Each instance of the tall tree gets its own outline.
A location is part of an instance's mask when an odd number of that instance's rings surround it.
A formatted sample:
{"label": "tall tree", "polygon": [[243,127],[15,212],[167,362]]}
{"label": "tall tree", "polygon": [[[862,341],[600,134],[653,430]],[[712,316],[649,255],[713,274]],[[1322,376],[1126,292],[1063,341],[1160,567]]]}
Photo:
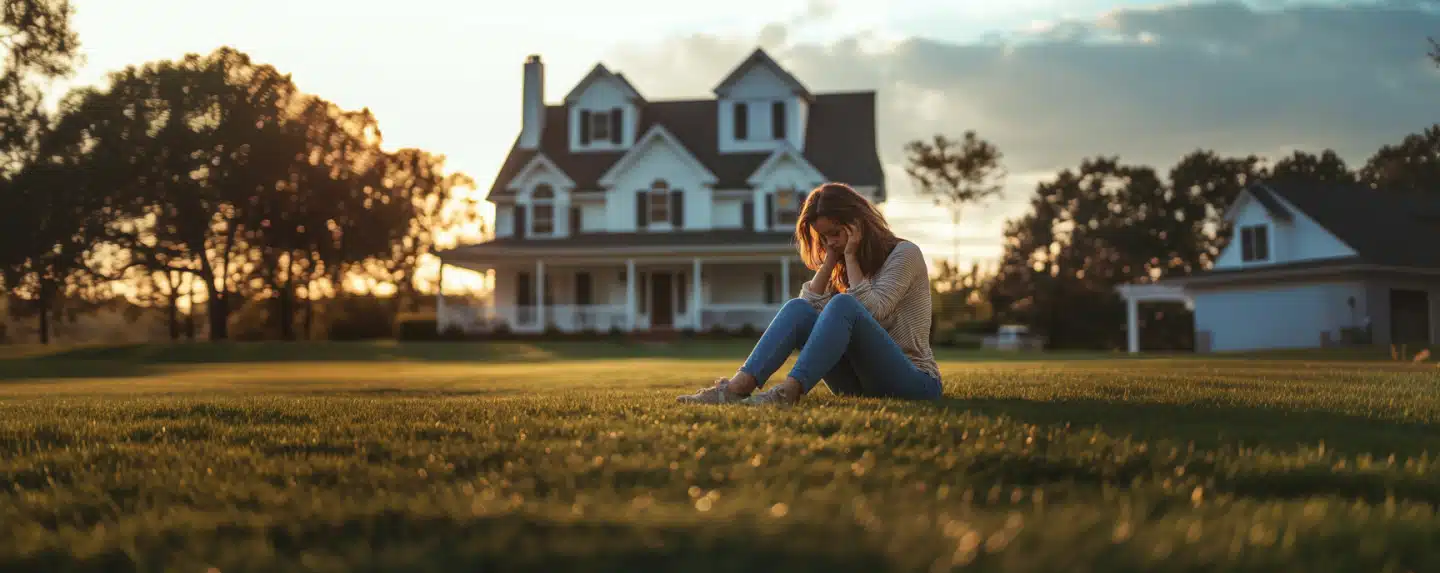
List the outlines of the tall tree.
{"label": "tall tree", "polygon": [[71,188],[55,188],[63,174],[54,167],[34,164],[50,120],[44,109],[42,86],[51,79],[68,76],[79,61],[77,37],[71,27],[72,8],[67,0],[0,0],[0,36],[4,59],[0,74],[0,227],[5,229],[6,239],[0,242],[0,289],[20,303],[7,306],[13,312],[38,314],[41,340],[48,343],[55,302],[83,266],[84,252],[76,247],[83,244],[86,214],[63,199]]}
{"label": "tall tree", "polygon": [[1391,191],[1425,193],[1440,193],[1440,124],[1435,124],[1416,134],[1409,135],[1396,145],[1384,145],[1372,156],[1361,170],[1361,178],[1367,183],[1379,189]]}
{"label": "tall tree", "polygon": [[388,251],[374,259],[375,268],[384,280],[394,285],[396,309],[417,310],[419,304],[416,281],[416,271],[426,259],[433,254],[442,232],[460,225],[474,223],[480,218],[475,202],[459,192],[473,187],[475,182],[463,173],[447,173],[444,158],[418,149],[406,148],[386,155],[382,161],[383,175],[380,190],[387,197],[369,214],[389,220],[377,222],[376,228],[389,230]]}
{"label": "tall tree", "polygon": [[1006,174],[1002,164],[1003,155],[995,145],[979,137],[974,130],[965,132],[958,142],[938,133],[930,141],[916,140],[906,144],[906,172],[921,195],[932,198],[936,204],[950,209],[955,227],[952,257],[958,262],[958,224],[964,207],[1001,195]]}
{"label": "tall tree", "polygon": [[1352,184],[1357,181],[1356,175],[1335,151],[1327,149],[1318,155],[1302,151],[1296,151],[1276,162],[1270,170],[1270,177],[1277,182],[1306,183],[1331,183]]}
{"label": "tall tree", "polygon": [[1228,242],[1229,229],[1223,218],[1225,211],[1245,187],[1267,175],[1262,160],[1253,155],[1244,157],[1222,157],[1209,150],[1197,150],[1181,158],[1169,172],[1170,189],[1175,195],[1175,209],[1172,213],[1183,225],[1174,238],[1177,248],[1176,256],[1180,259],[1177,271],[1192,272],[1210,267]]}

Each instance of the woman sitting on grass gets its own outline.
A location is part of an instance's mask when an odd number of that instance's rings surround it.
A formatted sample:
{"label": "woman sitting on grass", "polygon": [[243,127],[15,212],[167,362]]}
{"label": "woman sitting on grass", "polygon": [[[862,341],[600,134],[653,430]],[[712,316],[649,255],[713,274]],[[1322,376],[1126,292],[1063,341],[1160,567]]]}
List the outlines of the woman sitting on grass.
{"label": "woman sitting on grass", "polygon": [[[772,320],[745,363],[728,379],[718,379],[714,386],[677,399],[681,402],[711,404],[738,402],[757,405],[791,405],[823,379],[834,394],[931,400],[942,394],[938,371],[929,342],[931,300],[927,265],[918,246],[895,236],[876,207],[849,186],[830,182],[812,191],[805,201],[794,232],[802,259],[817,275],[802,286],[799,298],[788,301]],[[801,353],[783,383],[756,393],[797,348]]]}

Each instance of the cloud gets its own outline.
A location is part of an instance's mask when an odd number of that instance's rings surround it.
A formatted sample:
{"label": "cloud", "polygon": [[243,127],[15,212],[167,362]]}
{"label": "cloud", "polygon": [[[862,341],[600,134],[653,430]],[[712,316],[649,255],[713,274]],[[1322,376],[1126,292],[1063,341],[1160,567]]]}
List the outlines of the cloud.
{"label": "cloud", "polygon": [[[1426,57],[1427,36],[1440,35],[1440,9],[1434,1],[1392,0],[1360,4],[1268,3],[1268,9],[1235,2],[1190,3],[1115,10],[1094,18],[1051,21],[965,43],[913,37],[887,43],[878,32],[851,33],[823,42],[795,42],[806,26],[836,17],[834,5],[817,2],[804,15],[766,27],[761,44],[814,90],[878,89],[880,152],[886,165],[900,165],[905,141],[938,133],[957,134],[973,128],[1003,149],[1010,173],[1050,173],[1096,154],[1117,154],[1124,160],[1168,169],[1184,152],[1207,147],[1223,153],[1277,155],[1287,149],[1334,149],[1351,162],[1361,162],[1379,146],[1440,120],[1440,74]],[[663,40],[662,45],[628,45],[608,58],[638,82],[646,95],[691,96],[703,94],[757,43],[757,38],[694,35]],[[983,229],[999,231],[999,217],[1016,214],[1035,181],[1033,176],[1009,189],[1009,203],[989,210],[992,220],[978,222]],[[902,203],[909,184],[893,168],[889,176]]]}

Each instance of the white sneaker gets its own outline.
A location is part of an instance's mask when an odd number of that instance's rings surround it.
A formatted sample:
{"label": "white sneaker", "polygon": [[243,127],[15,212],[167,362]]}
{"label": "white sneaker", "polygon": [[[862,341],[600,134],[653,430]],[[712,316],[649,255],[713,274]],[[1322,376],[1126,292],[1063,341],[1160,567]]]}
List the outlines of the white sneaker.
{"label": "white sneaker", "polygon": [[769,389],[749,395],[740,402],[747,405],[758,406],[787,407],[795,405],[800,400],[798,395],[792,397],[782,390],[781,385],[777,385]]}
{"label": "white sneaker", "polygon": [[692,404],[725,404],[742,402],[746,396],[729,391],[729,380],[721,378],[713,386],[699,390],[693,394],[677,397],[677,402]]}

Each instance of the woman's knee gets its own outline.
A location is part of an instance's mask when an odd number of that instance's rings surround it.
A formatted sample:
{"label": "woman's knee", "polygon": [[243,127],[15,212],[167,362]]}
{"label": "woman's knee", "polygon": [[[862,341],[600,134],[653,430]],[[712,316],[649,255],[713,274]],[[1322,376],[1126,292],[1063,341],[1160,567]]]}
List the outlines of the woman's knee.
{"label": "woman's knee", "polygon": [[868,312],[860,301],[852,295],[845,293],[840,293],[831,297],[826,306],[826,310],[831,310],[847,312]]}
{"label": "woman's knee", "polygon": [[801,298],[795,298],[788,301],[782,305],[780,312],[787,314],[807,314],[811,315],[818,314],[818,311],[807,301]]}

